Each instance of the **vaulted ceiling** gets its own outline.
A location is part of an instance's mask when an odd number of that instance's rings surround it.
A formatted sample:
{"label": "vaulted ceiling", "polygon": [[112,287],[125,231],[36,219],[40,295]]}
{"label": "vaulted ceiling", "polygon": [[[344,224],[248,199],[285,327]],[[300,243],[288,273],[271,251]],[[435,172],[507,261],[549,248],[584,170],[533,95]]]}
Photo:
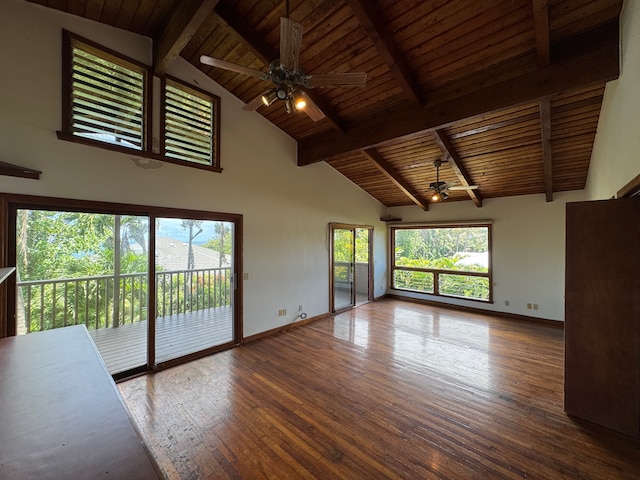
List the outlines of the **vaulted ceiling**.
{"label": "vaulted ceiling", "polygon": [[[483,199],[515,195],[542,194],[540,198],[552,202],[554,192],[583,189],[586,179],[606,82],[619,76],[619,18],[623,0],[331,0],[289,0],[290,18],[305,27],[299,60],[308,74],[366,72],[368,79],[365,87],[315,88],[307,92],[324,117],[314,122],[305,113],[287,113],[281,101],[256,110],[298,142],[298,163],[301,167],[323,160],[386,206],[418,205],[427,210],[431,201],[429,184],[437,179],[433,161],[444,160],[439,180],[479,186],[475,190],[451,191],[448,201],[468,200],[481,207]],[[280,18],[285,15],[285,0],[28,0],[150,37],[154,40],[154,72],[161,76],[179,54],[245,103],[251,102],[269,87],[269,81],[201,64],[201,54],[263,71],[279,56]]]}

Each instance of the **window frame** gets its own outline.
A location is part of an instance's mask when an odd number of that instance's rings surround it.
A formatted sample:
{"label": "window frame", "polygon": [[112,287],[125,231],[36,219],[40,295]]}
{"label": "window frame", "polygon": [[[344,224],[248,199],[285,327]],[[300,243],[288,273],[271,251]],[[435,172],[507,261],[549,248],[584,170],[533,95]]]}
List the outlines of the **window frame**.
{"label": "window frame", "polygon": [[[233,250],[235,257],[232,286],[235,290],[234,297],[234,346],[244,342],[243,325],[243,285],[242,276],[238,277],[243,268],[244,217],[242,214],[228,213],[210,210],[198,210],[137,204],[130,204],[6,193],[0,193],[0,259],[5,264],[16,265],[18,256],[16,239],[17,219],[17,210],[22,209],[57,210],[104,214],[149,216],[149,252],[155,251],[155,219],[159,217],[200,220],[225,221],[235,223]],[[0,337],[16,335],[15,311],[16,307],[16,291],[17,275],[12,275],[5,281],[6,288],[4,292],[0,290],[0,299],[4,299],[4,308],[0,309]],[[232,345],[225,344],[171,360],[155,363],[155,347],[147,352],[148,359],[147,366],[142,369],[127,371],[114,375],[116,379],[125,378],[138,373],[148,372],[177,365],[227,348]],[[150,277],[149,289],[155,289],[155,255],[150,254],[148,259],[149,263],[147,272]],[[154,295],[150,295],[147,307],[150,311],[155,311],[156,301]],[[149,336],[155,336],[155,327],[150,327]]]}
{"label": "window frame", "polygon": [[[389,256],[390,260],[389,279],[390,289],[400,292],[408,292],[431,296],[493,304],[493,291],[492,244],[492,222],[478,222],[476,223],[429,224],[409,225],[391,225],[389,228]],[[459,270],[425,267],[416,267],[400,266],[396,265],[396,257],[395,253],[396,245],[396,231],[401,230],[461,228],[481,228],[487,228],[488,272],[482,272]],[[472,298],[439,292],[440,280],[440,275],[454,275],[472,277],[482,277],[488,279],[489,294],[487,299]],[[406,288],[399,288],[395,286],[395,274],[397,270],[402,271],[408,271],[421,272],[433,275],[433,292],[426,292],[421,290]]]}
{"label": "window frame", "polygon": [[[93,146],[109,150],[140,156],[146,156],[151,153],[152,123],[151,99],[152,89],[152,74],[150,68],[142,63],[111,50],[85,38],[63,29],[62,34],[62,130],[56,133],[59,139]],[[143,75],[143,99],[142,140],[141,149],[132,148],[81,136],[74,134],[72,128],[73,107],[72,102],[72,60],[74,47],[81,47],[80,49]]]}
{"label": "window frame", "polygon": [[[153,72],[150,67],[136,60],[126,56],[67,30],[62,29],[62,87],[61,130],[56,132],[58,139],[121,153],[125,154],[133,158],[145,158],[220,173],[224,170],[220,166],[220,98],[211,93],[175,79],[184,86],[212,98],[216,98],[216,123],[213,130],[212,145],[216,148],[211,152],[215,154],[215,162],[211,165],[178,160],[164,155],[164,87],[160,92],[160,110],[156,116],[153,108],[154,90]],[[82,49],[92,54],[135,71],[142,73],[144,77],[143,140],[141,150],[77,135],[72,132],[72,66],[73,46],[82,45]],[[153,135],[154,121],[160,120],[160,152],[153,151]]]}
{"label": "window frame", "polygon": [[[220,97],[204,90],[188,84],[174,77],[166,75],[161,80],[160,138],[160,153],[167,162],[215,171],[220,171],[219,165],[220,161]],[[172,157],[166,155],[166,141],[167,137],[166,133],[167,91],[167,85],[169,85],[191,95],[193,95],[211,102],[212,109],[211,150],[211,164],[204,164],[186,160],[182,160]]]}

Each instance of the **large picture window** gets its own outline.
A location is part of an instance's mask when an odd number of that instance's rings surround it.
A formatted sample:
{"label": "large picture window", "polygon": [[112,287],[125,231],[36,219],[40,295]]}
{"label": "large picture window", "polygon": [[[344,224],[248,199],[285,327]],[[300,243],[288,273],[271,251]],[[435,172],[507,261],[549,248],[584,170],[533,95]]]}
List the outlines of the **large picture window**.
{"label": "large picture window", "polygon": [[392,259],[392,288],[436,295],[470,299],[488,302],[492,301],[491,275],[491,229],[489,224],[474,225],[401,227],[392,227],[391,233],[393,252]]}

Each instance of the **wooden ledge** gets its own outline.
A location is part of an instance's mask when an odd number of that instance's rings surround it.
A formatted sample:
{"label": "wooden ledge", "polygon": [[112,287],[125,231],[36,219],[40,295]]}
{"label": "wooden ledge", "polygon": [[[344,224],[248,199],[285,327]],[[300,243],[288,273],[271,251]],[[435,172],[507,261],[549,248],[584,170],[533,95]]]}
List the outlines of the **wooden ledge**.
{"label": "wooden ledge", "polygon": [[17,177],[25,178],[34,179],[38,180],[42,172],[40,171],[20,166],[5,162],[0,162],[0,175],[12,176]]}

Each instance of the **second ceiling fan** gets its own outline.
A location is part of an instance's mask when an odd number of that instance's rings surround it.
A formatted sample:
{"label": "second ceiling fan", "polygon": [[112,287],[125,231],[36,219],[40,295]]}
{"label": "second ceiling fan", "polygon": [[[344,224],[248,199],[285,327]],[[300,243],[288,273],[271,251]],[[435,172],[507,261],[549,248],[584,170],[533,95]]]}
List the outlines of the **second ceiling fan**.
{"label": "second ceiling fan", "polygon": [[463,190],[465,191],[477,189],[479,185],[460,186],[454,183],[441,181],[439,179],[439,174],[440,168],[443,164],[443,160],[436,160],[432,163],[436,169],[436,181],[429,184],[429,188],[434,192],[431,196],[431,200],[435,202],[446,200],[449,196],[447,191]]}
{"label": "second ceiling fan", "polygon": [[236,64],[204,55],[200,56],[200,61],[205,64],[233,72],[257,77],[263,80],[270,81],[275,85],[247,103],[243,109],[248,110],[255,110],[262,105],[269,106],[277,100],[284,101],[287,112],[304,111],[312,121],[321,120],[325,115],[311,100],[304,90],[314,88],[345,86],[362,86],[366,85],[367,76],[365,72],[317,74],[311,75],[305,73],[299,60],[303,34],[303,26],[289,18],[289,1],[286,0],[285,17],[280,18],[280,58],[272,61],[267,72]]}

